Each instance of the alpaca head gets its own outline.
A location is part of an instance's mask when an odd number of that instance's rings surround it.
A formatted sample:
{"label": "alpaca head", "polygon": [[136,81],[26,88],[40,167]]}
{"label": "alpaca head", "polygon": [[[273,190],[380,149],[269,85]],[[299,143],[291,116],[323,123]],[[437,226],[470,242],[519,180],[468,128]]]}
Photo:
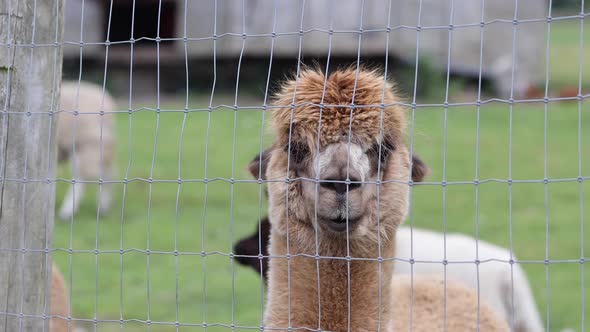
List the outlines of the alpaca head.
{"label": "alpaca head", "polygon": [[[270,223],[268,217],[264,217],[260,221],[255,232],[239,240],[234,247],[233,251],[236,255],[236,260],[239,264],[250,267],[263,277],[266,284],[268,276],[268,246],[270,234]],[[272,148],[265,150],[252,159],[247,168],[251,175],[255,178],[259,178],[266,181],[266,172],[270,155]],[[427,174],[429,170],[425,163],[416,155],[412,155],[412,182],[422,182]],[[265,258],[259,259],[258,254],[262,254]]]}
{"label": "alpaca head", "polygon": [[303,234],[305,229],[315,229],[330,236],[358,237],[370,234],[377,235],[378,224],[386,236],[397,227],[408,211],[408,183],[410,176],[410,156],[404,143],[405,119],[403,110],[395,104],[397,100],[390,83],[376,71],[348,69],[335,71],[327,76],[319,70],[304,69],[297,79],[288,80],[278,93],[271,124],[276,138],[270,150],[258,160],[268,160],[266,175],[270,182],[268,186],[272,224],[280,232],[286,232],[287,226],[295,228],[295,234]]}

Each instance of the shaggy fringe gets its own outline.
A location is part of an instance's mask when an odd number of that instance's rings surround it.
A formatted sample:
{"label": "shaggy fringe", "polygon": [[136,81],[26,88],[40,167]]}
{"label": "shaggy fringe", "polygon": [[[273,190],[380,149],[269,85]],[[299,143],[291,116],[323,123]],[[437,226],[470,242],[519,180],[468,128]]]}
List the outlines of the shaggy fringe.
{"label": "shaggy fringe", "polygon": [[[355,133],[355,142],[374,142],[383,136],[398,144],[403,142],[403,134],[405,130],[405,110],[399,105],[400,101],[395,93],[394,84],[386,80],[382,72],[377,69],[365,69],[362,65],[359,70],[351,66],[344,69],[329,72],[327,77],[320,68],[304,66],[297,77],[292,77],[284,82],[274,98],[274,105],[279,107],[273,110],[272,120],[275,137],[279,138],[276,147],[281,147],[289,144],[288,137],[305,142],[312,148],[317,148],[318,137],[318,127],[321,111],[320,146],[336,142],[344,135]],[[352,124],[350,117],[352,112]]]}

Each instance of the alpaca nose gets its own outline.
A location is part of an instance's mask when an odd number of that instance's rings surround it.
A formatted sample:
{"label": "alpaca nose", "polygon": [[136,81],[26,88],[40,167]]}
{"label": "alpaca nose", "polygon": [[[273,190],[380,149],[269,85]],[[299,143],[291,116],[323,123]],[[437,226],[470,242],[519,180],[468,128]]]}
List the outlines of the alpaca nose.
{"label": "alpaca nose", "polygon": [[349,181],[347,186],[347,181],[346,176],[331,176],[321,180],[320,186],[323,188],[334,191],[339,194],[346,194],[348,188],[349,192],[361,187],[360,177],[349,173]]}

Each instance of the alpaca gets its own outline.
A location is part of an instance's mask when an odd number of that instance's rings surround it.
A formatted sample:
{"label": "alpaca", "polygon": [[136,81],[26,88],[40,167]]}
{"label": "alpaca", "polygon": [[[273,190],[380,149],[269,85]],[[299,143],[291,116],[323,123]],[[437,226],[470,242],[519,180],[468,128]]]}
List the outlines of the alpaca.
{"label": "alpaca", "polygon": [[[72,166],[72,178],[84,181],[97,181],[101,178],[108,179],[113,175],[115,147],[112,116],[101,116],[100,113],[115,110],[116,106],[112,97],[100,87],[94,84],[86,82],[62,82],[61,89],[61,104],[59,109],[63,112],[58,113],[56,134],[58,147],[58,163],[70,161]],[[59,219],[66,220],[73,217],[79,209],[80,203],[84,195],[87,182],[77,182],[69,186],[58,213]],[[99,206],[101,214],[106,214],[111,206],[111,185],[104,184],[99,192]],[[78,112],[77,116],[72,112]]]}
{"label": "alpaca", "polygon": [[49,324],[49,332],[69,332],[75,330],[73,322],[68,323],[65,317],[68,317],[69,313],[69,301],[68,294],[64,279],[56,264],[52,264],[50,303],[51,315],[60,317],[51,317]]}
{"label": "alpaca", "polygon": [[[267,303],[264,314],[265,329],[352,331],[400,330],[429,331],[445,329],[449,331],[475,330],[478,326],[482,331],[508,331],[508,325],[484,301],[478,302],[475,293],[454,282],[414,277],[393,276],[396,230],[407,214],[411,158],[404,143],[405,117],[403,110],[395,104],[397,100],[391,85],[377,71],[345,69],[326,75],[318,70],[304,68],[297,79],[288,80],[280,89],[274,103],[271,124],[275,137],[270,153],[266,174],[268,179],[270,235]],[[319,183],[307,180],[319,178]]]}
{"label": "alpaca", "polygon": [[[484,299],[509,322],[514,321],[514,332],[539,332],[544,330],[542,321],[539,314],[525,273],[521,266],[516,263],[511,270],[508,264],[496,261],[490,261],[479,265],[479,286],[480,296]],[[418,228],[399,227],[395,247],[395,257],[402,260],[394,264],[394,274],[436,275],[443,279],[444,269],[441,264],[421,263],[427,261],[443,261],[444,235]],[[268,258],[259,259],[258,254],[268,257],[268,244],[270,233],[270,224],[267,217],[263,217],[257,226],[256,232],[238,242],[234,249],[238,263],[253,268],[266,282],[268,277]],[[475,239],[465,235],[446,233],[447,261],[475,261]],[[446,277],[450,280],[459,281],[465,286],[477,289],[477,271],[474,264],[449,264],[446,269]],[[510,260],[510,251],[486,242],[478,240],[478,252],[480,261],[491,259]],[[266,180],[264,175],[267,167],[269,153],[265,150],[248,164],[248,171],[255,177],[261,176],[261,180]],[[421,182],[428,171],[427,166],[414,155],[412,166],[412,181]],[[412,271],[409,261],[412,257],[416,262]],[[413,257],[411,249],[413,239]],[[512,305],[514,299],[514,311]]]}

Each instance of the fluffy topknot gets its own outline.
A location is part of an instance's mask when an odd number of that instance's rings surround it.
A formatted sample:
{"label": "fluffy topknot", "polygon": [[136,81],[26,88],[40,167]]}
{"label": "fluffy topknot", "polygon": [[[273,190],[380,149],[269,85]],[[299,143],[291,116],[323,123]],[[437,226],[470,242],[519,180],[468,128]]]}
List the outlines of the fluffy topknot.
{"label": "fluffy topknot", "polygon": [[[381,136],[380,130],[382,117],[383,137],[397,145],[401,142],[405,129],[405,117],[402,107],[394,104],[399,101],[394,92],[393,86],[379,71],[360,68],[357,72],[356,68],[339,69],[329,73],[327,79],[324,72],[318,69],[305,68],[301,71],[298,79],[293,78],[285,82],[276,96],[275,105],[280,107],[273,111],[272,125],[276,135],[278,145],[286,146],[289,142],[289,131],[291,127],[291,141],[304,141],[312,148],[317,145],[318,126],[320,125],[320,104],[324,105],[321,115],[320,146],[348,140],[349,126],[352,130],[352,142],[366,146],[378,141]],[[352,124],[349,122],[352,113]]]}

